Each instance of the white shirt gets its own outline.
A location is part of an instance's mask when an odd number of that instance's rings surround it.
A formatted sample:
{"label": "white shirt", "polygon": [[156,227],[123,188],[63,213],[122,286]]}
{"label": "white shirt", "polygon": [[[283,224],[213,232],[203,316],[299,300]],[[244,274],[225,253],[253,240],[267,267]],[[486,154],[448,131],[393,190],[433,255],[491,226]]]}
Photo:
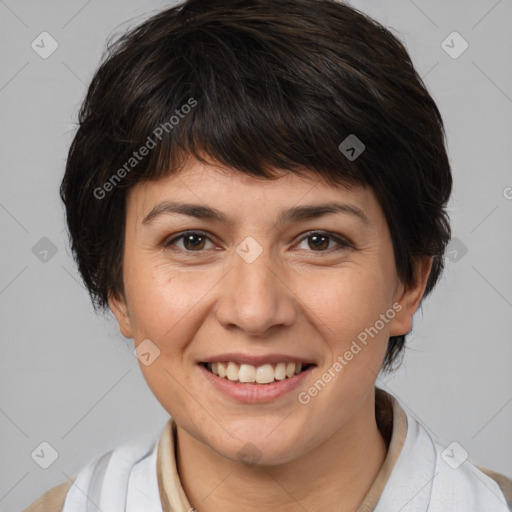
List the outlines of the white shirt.
{"label": "white shirt", "polygon": [[[397,400],[383,390],[376,388],[377,421],[381,430],[393,427],[385,460],[372,486],[356,512],[512,512],[512,479],[477,466],[466,458],[466,452],[457,444],[443,446],[433,439],[424,427],[400,406]],[[26,512],[193,512],[178,475],[175,456],[176,424],[171,417],[159,438],[152,438],[120,446],[89,463],[71,482],[53,489],[31,505]],[[64,500],[63,509],[59,504]]]}

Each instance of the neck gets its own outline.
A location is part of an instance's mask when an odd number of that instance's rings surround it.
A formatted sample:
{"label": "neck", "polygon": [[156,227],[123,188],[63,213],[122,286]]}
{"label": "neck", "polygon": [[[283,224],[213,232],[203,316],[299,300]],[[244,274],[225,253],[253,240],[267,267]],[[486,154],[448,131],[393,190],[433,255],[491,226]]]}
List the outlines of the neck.
{"label": "neck", "polygon": [[191,504],[200,512],[215,512],[219,510],[234,512],[242,509],[248,512],[277,509],[283,512],[333,510],[341,512],[352,512],[360,506],[380,469],[385,458],[387,449],[386,444],[379,431],[375,418],[375,394],[372,390],[349,421],[322,444],[300,457],[279,466],[249,466],[220,456],[178,427],[177,432],[177,468],[183,488]]}

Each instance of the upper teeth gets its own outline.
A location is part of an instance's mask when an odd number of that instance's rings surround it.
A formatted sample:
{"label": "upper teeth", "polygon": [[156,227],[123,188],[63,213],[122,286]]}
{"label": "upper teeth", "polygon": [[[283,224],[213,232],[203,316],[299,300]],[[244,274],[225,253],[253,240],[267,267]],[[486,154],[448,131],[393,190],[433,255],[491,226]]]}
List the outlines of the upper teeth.
{"label": "upper teeth", "polygon": [[264,384],[274,382],[274,380],[283,380],[288,377],[298,374],[302,371],[302,363],[277,363],[276,365],[266,364],[257,367],[249,364],[238,364],[234,362],[219,362],[217,363],[208,363],[207,366],[214,374],[222,378],[226,378],[231,381],[238,381],[241,383],[255,383]]}

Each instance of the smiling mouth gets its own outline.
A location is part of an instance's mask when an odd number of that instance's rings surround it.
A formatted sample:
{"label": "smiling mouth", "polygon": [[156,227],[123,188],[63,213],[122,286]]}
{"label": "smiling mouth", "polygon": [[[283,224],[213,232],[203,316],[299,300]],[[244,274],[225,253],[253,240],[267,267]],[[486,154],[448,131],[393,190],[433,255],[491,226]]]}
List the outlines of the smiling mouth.
{"label": "smiling mouth", "polygon": [[240,364],[230,361],[229,362],[201,363],[205,368],[216,376],[235,383],[269,384],[280,381],[286,380],[307,370],[316,365],[312,364],[295,363],[291,362],[287,363],[283,362],[275,364],[265,364],[258,366],[247,364]]}

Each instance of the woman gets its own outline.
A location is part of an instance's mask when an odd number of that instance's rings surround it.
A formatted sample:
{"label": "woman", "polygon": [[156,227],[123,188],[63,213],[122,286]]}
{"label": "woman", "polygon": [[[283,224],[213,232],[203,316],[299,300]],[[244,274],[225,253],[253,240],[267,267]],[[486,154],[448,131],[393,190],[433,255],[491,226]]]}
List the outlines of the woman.
{"label": "woman", "polygon": [[388,394],[374,385],[380,370],[392,371],[399,362],[414,314],[440,278],[451,227],[445,209],[453,186],[441,115],[414,68],[404,47],[387,29],[351,7],[329,0],[248,0],[220,1],[190,0],[153,17],[118,40],[92,80],[80,114],[80,126],[72,144],[61,188],[74,255],[95,306],[113,311],[123,336],[134,339],[136,356],[149,387],[171,417],[159,438],[120,447],[89,463],[73,480],[53,489],[29,507],[27,511],[146,510],[214,512],[219,510],[340,511],[510,511],[512,481],[472,463],[459,445],[442,446]]}

